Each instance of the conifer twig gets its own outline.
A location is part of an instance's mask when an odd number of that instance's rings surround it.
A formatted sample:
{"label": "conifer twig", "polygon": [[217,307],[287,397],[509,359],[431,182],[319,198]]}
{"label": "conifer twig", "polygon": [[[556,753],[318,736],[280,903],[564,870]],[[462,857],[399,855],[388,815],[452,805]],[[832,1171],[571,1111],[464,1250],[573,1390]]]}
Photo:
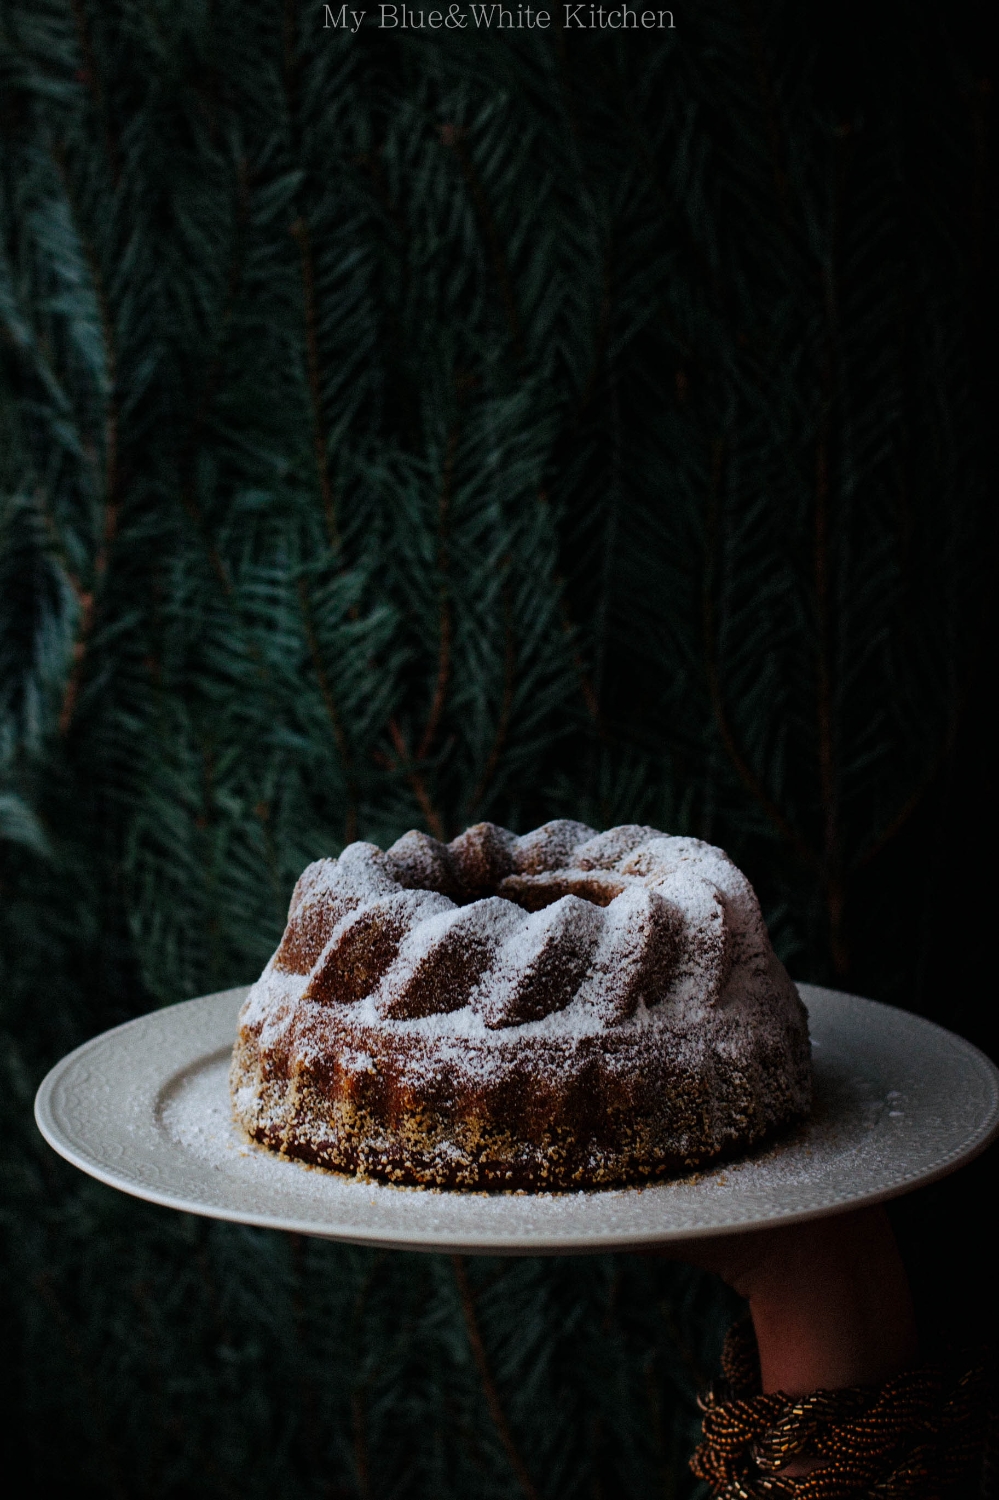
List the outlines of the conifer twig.
{"label": "conifer twig", "polygon": [[582,654],[575,642],[577,629],[571,617],[565,597],[563,581],[556,577],[555,582],[560,591],[560,606],[563,633],[572,643],[571,649],[573,662],[577,674],[581,695],[587,711],[603,738],[606,738],[606,731],[598,699],[584,662]]}
{"label": "conifer twig", "polygon": [[835,767],[831,676],[829,664],[830,642],[828,563],[828,508],[829,492],[827,419],[824,415],[817,448],[814,553],[814,574],[818,635],[816,668],[817,674],[816,708],[820,795],[824,827],[824,845],[821,870],[829,924],[830,951],[835,972],[841,976],[848,972],[849,962],[843,931],[845,900],[841,863],[838,797]]}
{"label": "conifer twig", "polygon": [[473,1295],[462,1256],[455,1255],[451,1258],[469,1343],[492,1420],[514,1476],[527,1500],[540,1500],[540,1496],[513,1438],[489,1364],[478,1323]]}
{"label": "conifer twig", "polygon": [[910,794],[857,859],[857,867],[861,868],[872,862],[883,849],[900,833],[927,793],[954,748],[963,712],[963,701],[959,701],[953,710],[947,731],[924,774],[917,782]]}
{"label": "conifer twig", "polygon": [[765,120],[776,197],[786,224],[790,224],[789,181],[775,92],[765,53],[760,16],[755,0],[742,0],[742,8],[753,60],[755,74]]}
{"label": "conifer twig", "polygon": [[767,792],[761,781],[748,763],[739,747],[727,716],[716,663],[709,652],[706,663],[709,690],[716,726],[730,760],[740,779],[765,813],[783,839],[808,866],[816,868],[819,862],[815,853],[793,826]]}
{"label": "conifer twig", "polygon": [[602,291],[600,299],[593,348],[593,353],[588,372],[576,406],[575,421],[576,428],[582,428],[597,393],[600,373],[607,352],[610,336],[612,307],[613,303],[612,256],[613,244],[608,241],[603,260]]}
{"label": "conifer twig", "polygon": [[119,431],[117,345],[114,322],[97,251],[84,227],[82,217],[75,203],[71,179],[63,148],[55,147],[53,157],[84,253],[98,310],[106,374],[107,394],[104,411],[104,472],[97,481],[98,492],[103,494],[103,512],[91,574],[90,588],[84,588],[68,573],[81,610],[58,722],[61,736],[68,732],[74,716],[94,624],[100,591],[107,571],[111,549],[117,533],[119,504],[118,485],[119,474],[118,455]]}
{"label": "conifer twig", "polygon": [[449,678],[452,635],[452,619],[445,588],[442,584],[440,611],[440,641],[436,682],[431,708],[418,751],[418,758],[424,759],[431,749],[443,711]]}
{"label": "conifer twig", "polygon": [[[580,690],[586,709],[602,737],[606,739],[606,731],[599,702],[580,650],[576,642],[579,632],[570,612],[566,581],[561,572],[556,571],[553,577],[553,585],[557,591],[563,636],[571,642],[572,659],[578,678]],[[547,490],[543,486],[539,491],[538,499],[542,508],[547,509],[549,502]]]}
{"label": "conifer twig", "polygon": [[308,1370],[307,1330],[309,1325],[303,1293],[307,1275],[306,1254],[303,1236],[298,1231],[291,1231],[287,1238],[291,1262],[291,1322],[297,1348],[296,1373],[301,1424],[304,1429],[305,1444],[311,1471],[318,1475],[320,1471],[320,1453],[317,1438],[319,1427],[319,1413],[315,1384]]}
{"label": "conifer twig", "polygon": [[496,771],[508,733],[514,694],[516,659],[516,652],[507,584],[504,582],[503,591],[505,644],[504,649],[504,680],[502,701],[495,736],[483,770],[470,800],[469,807],[470,816],[481,803]]}
{"label": "conifer twig", "polygon": [[518,361],[524,355],[524,341],[511,273],[490,206],[466,143],[464,128],[454,123],[445,123],[439,127],[439,136],[443,145],[454,153],[468,187],[480,228],[492,261],[509,330],[514,353]]}
{"label": "conifer twig", "polygon": [[434,836],[443,841],[445,836],[443,821],[433,805],[422,776],[412,761],[406,740],[395,718],[391,717],[388,722],[389,732],[401,764],[422,811],[428,827]]}
{"label": "conifer twig", "polygon": [[67,574],[76,597],[79,609],[79,623],[70,658],[70,670],[65,683],[58,721],[59,734],[63,736],[67,734],[72,723],[83,675],[86,653],[94,618],[94,593],[89,590],[82,590],[71,574]]}
{"label": "conifer twig", "polygon": [[314,454],[318,481],[329,545],[335,554],[341,548],[334,491],[329,471],[328,442],[323,406],[322,385],[322,368],[319,341],[315,263],[310,230],[304,216],[300,215],[292,224],[290,231],[299,248],[302,276],[307,365],[307,378],[311,404]]}
{"label": "conifer twig", "polygon": [[819,864],[816,854],[774,801],[740,749],[727,714],[717,662],[715,616],[712,582],[718,526],[717,508],[725,457],[723,442],[719,440],[715,445],[709,494],[706,535],[707,551],[707,567],[702,593],[702,618],[706,677],[715,723],[724,747],[738,776],[784,840],[808,866],[814,868]]}
{"label": "conifer twig", "polygon": [[[372,1500],[373,1490],[371,1485],[365,1397],[374,1375],[370,1372],[355,1384],[350,1396],[351,1422],[356,1476],[362,1500]],[[386,1251],[377,1253],[365,1276],[355,1299],[350,1322],[351,1340],[354,1347],[354,1360],[358,1361],[361,1330],[369,1296],[386,1258]]]}
{"label": "conifer twig", "polygon": [[73,1329],[72,1324],[53,1287],[51,1273],[45,1269],[32,1277],[36,1289],[51,1313],[60,1331],[66,1349],[84,1395],[84,1399],[89,1410],[98,1447],[102,1455],[110,1490],[117,1500],[127,1500],[127,1493],[98,1390],[90,1373],[90,1366]]}
{"label": "conifer twig", "polygon": [[355,1471],[362,1500],[370,1500],[372,1494],[367,1436],[367,1424],[366,1411],[362,1392],[355,1389],[351,1394],[350,1401]]}
{"label": "conifer twig", "polygon": [[157,1419],[163,1438],[164,1445],[172,1438],[175,1442],[179,1432],[183,1434],[183,1420],[175,1418],[172,1422],[168,1417],[170,1404],[169,1395],[162,1369],[163,1343],[155,1324],[148,1280],[143,1277],[132,1282],[130,1290],[137,1309],[149,1356]]}
{"label": "conifer twig", "polygon": [[89,88],[96,112],[101,120],[109,164],[113,181],[117,184],[120,176],[120,155],[117,141],[112,131],[106,100],[97,65],[83,0],[70,0],[83,65],[81,81]]}
{"label": "conifer twig", "polygon": [[[300,204],[297,216],[290,226],[290,232],[298,247],[301,273],[306,351],[306,373],[310,404],[314,459],[328,542],[334,554],[340,551],[340,535],[335,496],[329,469],[329,444],[322,389],[322,362],[320,346],[317,282],[313,244],[306,213]],[[296,0],[285,0],[283,16],[284,83],[293,143],[301,151],[298,33],[298,12]]]}
{"label": "conifer twig", "polygon": [[331,725],[344,772],[348,801],[345,834],[345,841],[350,844],[356,838],[358,801],[354,773],[354,764],[350,744],[340,716],[314,624],[308,587],[305,577],[298,578],[298,591],[309,654],[317,677],[324,706]]}
{"label": "conifer twig", "polygon": [[449,435],[443,469],[439,507],[438,542],[438,570],[440,574],[439,641],[438,667],[434,694],[427,722],[417,750],[417,759],[425,759],[431,748],[443,713],[450,673],[452,634],[452,621],[448,587],[449,555],[447,541],[447,528],[459,431],[455,427]]}
{"label": "conifer twig", "polygon": [[242,285],[246,227],[249,216],[249,184],[246,160],[242,157],[237,161],[235,230],[226,283],[226,289],[214,352],[206,368],[200,395],[178,463],[183,507],[204,542],[212,568],[227,599],[232,596],[233,585],[197,500],[195,475],[198,455],[222,378],[225,354]]}

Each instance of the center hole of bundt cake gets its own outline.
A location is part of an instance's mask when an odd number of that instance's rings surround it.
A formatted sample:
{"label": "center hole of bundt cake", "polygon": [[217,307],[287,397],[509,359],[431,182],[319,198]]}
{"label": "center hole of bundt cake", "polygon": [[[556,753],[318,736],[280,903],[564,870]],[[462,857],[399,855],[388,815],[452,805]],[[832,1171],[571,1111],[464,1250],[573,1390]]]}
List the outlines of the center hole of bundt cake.
{"label": "center hole of bundt cake", "polygon": [[531,912],[544,909],[570,894],[604,908],[626,888],[627,880],[605,868],[590,868],[570,864],[581,836],[592,831],[581,825],[555,821],[521,839],[491,823],[476,824],[446,845],[417,830],[409,831],[386,851],[396,880],[406,888],[437,891],[462,906],[497,895]]}
{"label": "center hole of bundt cake", "polygon": [[624,883],[603,872],[590,872],[580,871],[538,875],[510,875],[500,882],[496,890],[497,895],[513,902],[528,911],[542,910],[568,895],[572,895],[604,908],[625,889]]}

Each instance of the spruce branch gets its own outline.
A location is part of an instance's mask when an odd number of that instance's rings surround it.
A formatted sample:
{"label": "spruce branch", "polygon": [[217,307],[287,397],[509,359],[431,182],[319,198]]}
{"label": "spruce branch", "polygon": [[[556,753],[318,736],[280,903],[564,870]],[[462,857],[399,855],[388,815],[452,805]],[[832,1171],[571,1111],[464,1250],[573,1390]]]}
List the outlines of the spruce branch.
{"label": "spruce branch", "polygon": [[809,868],[818,868],[820,861],[810,845],[773,799],[741,750],[730,722],[723,692],[717,658],[716,629],[713,581],[719,524],[718,503],[726,461],[725,443],[718,438],[713,449],[705,535],[706,561],[701,603],[704,665],[715,726],[731,763],[741,781],[781,838]]}
{"label": "spruce branch", "polygon": [[425,727],[417,751],[417,759],[424,760],[432,748],[444,710],[450,672],[453,626],[448,584],[449,559],[447,535],[459,433],[455,426],[448,436],[442,472],[439,506],[437,569],[440,580],[439,630],[440,640],[437,671],[433,698]]}
{"label": "spruce branch", "polygon": [[519,362],[524,358],[525,345],[512,276],[502,240],[472,154],[468,147],[466,128],[452,121],[439,125],[438,134],[442,146],[454,155],[469,191],[481,232],[495,275],[515,359]]}
{"label": "spruce branch", "polygon": [[307,1262],[304,1238],[300,1233],[292,1231],[287,1235],[291,1264],[291,1313],[295,1339],[299,1350],[297,1392],[306,1449],[309,1455],[309,1469],[318,1474],[321,1468],[321,1453],[319,1445],[320,1417],[316,1387],[309,1368],[308,1349],[308,1332],[310,1325],[310,1309],[306,1307],[305,1290]]}
{"label": "spruce branch", "polygon": [[894,814],[858,852],[856,864],[859,869],[869,864],[901,833],[923,801],[954,751],[965,708],[964,702],[960,698],[953,711],[945,734],[941,739],[936,753],[930,761],[923,774]]}
{"label": "spruce branch", "polygon": [[363,1390],[355,1390],[351,1395],[351,1415],[353,1443],[354,1469],[361,1500],[372,1500],[374,1492],[371,1485],[367,1430],[367,1417]]}
{"label": "spruce branch", "polygon": [[467,815],[471,818],[483,802],[494,777],[502,755],[509,730],[516,685],[516,645],[508,587],[505,580],[502,591],[504,627],[503,679],[503,693],[494,737],[480,776],[472,793]]}
{"label": "spruce branch", "polygon": [[316,632],[307,579],[302,575],[298,581],[298,590],[309,653],[346,777],[347,787],[347,804],[345,834],[345,842],[350,843],[355,840],[357,832],[357,811],[358,805],[353,756],[342,718],[339,712]]}
{"label": "spruce branch", "polygon": [[565,579],[556,573],[554,581],[559,593],[559,599],[562,634],[571,651],[572,659],[578,680],[580,694],[589,716],[603,738],[606,734],[599,703],[579,645],[580,630],[570,614]]}
{"label": "spruce branch", "polygon": [[329,469],[329,440],[323,411],[322,380],[322,364],[319,347],[317,297],[315,263],[311,234],[306,219],[300,215],[291,225],[290,231],[298,246],[301,268],[307,359],[307,382],[311,407],[314,457],[329,546],[332,552],[338,553],[341,545],[335,497]]}
{"label": "spruce branch", "polygon": [[236,164],[235,212],[231,251],[225,281],[225,290],[212,354],[205,369],[200,392],[178,462],[183,507],[202,539],[213,571],[226,597],[232,594],[232,582],[198,503],[196,478],[198,456],[205,442],[212,413],[222,383],[225,356],[228,349],[243,281],[251,198],[246,157],[241,155]]}
{"label": "spruce branch", "polygon": [[507,1420],[500,1395],[491,1371],[480,1329],[472,1290],[463,1257],[455,1255],[451,1259],[469,1344],[494,1426],[511,1469],[526,1500],[540,1500],[540,1496],[517,1446]]}
{"label": "spruce branch", "polygon": [[764,44],[762,23],[757,0],[741,0],[740,6],[752,56],[754,75],[765,125],[775,197],[785,226],[790,229],[792,223],[789,176],[786,151],[780,119],[776,91]]}
{"label": "spruce branch", "polygon": [[[433,836],[441,840],[445,839],[444,824],[432,801],[422,774],[413,760],[404,734],[394,716],[388,720],[388,728],[398,759],[398,764],[401,768],[415,795],[428,827]],[[390,761],[390,767],[395,770],[395,764]]]}
{"label": "spruce branch", "polygon": [[234,585],[229,570],[216,542],[215,537],[198,498],[192,469],[187,476],[182,476],[180,491],[181,506],[201,544],[209,565],[225,599],[231,602],[234,592]]}
{"label": "spruce branch", "polygon": [[[321,353],[319,331],[320,325],[315,254],[308,217],[299,196],[299,209],[288,230],[295,241],[299,254],[306,353],[306,378],[311,414],[313,455],[328,544],[334,554],[339,553],[341,545],[336,500],[329,468],[329,436],[324,408],[323,383],[324,364]],[[297,0],[285,0],[283,11],[283,68],[287,112],[291,130],[292,145],[298,155],[302,150],[301,93],[298,34],[299,24]]]}
{"label": "spruce branch", "polygon": [[43,1301],[58,1329],[70,1363],[84,1397],[103,1462],[105,1478],[111,1494],[118,1500],[127,1500],[127,1490],[123,1481],[121,1464],[115,1447],[99,1390],[91,1374],[91,1362],[81,1346],[70,1317],[64,1309],[53,1284],[53,1275],[48,1269],[37,1272],[33,1278],[34,1289]]}
{"label": "spruce branch", "polygon": [[[351,1391],[350,1402],[352,1449],[356,1479],[362,1500],[373,1500],[374,1492],[371,1478],[368,1433],[367,1400],[373,1381],[373,1370],[358,1380],[355,1376]],[[380,1251],[372,1260],[356,1293],[350,1315],[350,1340],[353,1347],[352,1360],[355,1367],[359,1363],[362,1326],[370,1297],[378,1277],[384,1268],[386,1252]]]}
{"label": "spruce branch", "polygon": [[103,472],[95,486],[102,499],[102,513],[88,587],[73,586],[80,605],[77,634],[59,716],[59,731],[64,737],[71,725],[84,673],[88,650],[112,549],[117,532],[120,501],[118,452],[119,433],[118,357],[115,324],[97,250],[84,225],[81,210],[76,201],[64,148],[54,147],[52,154],[76,235],[82,248],[98,313],[103,357],[103,368],[100,395],[103,399]]}
{"label": "spruce branch", "polygon": [[113,180],[117,185],[121,174],[121,162],[119,144],[113,131],[107,103],[93,46],[84,0],[70,0],[80,55],[83,65],[78,78],[87,88],[91,96],[94,111],[101,122],[107,158]]}

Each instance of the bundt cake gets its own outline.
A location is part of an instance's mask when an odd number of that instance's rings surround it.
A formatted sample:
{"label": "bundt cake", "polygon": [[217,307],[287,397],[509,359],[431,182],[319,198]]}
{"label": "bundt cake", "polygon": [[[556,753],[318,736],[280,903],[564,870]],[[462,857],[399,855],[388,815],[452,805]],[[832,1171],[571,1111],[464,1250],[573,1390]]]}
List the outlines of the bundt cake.
{"label": "bundt cake", "polygon": [[655,1179],[746,1148],[808,1112],[812,1083],[805,1007],[772,949],[752,886],[722,851],[694,838],[666,836],[654,828],[627,824],[599,834],[581,823],[558,819],[522,837],[482,822],[447,844],[410,831],[385,852],[364,841],[308,866],[295,887],[283,940],[242,1008],[230,1076],[236,1119],[250,1138],[285,1154],[338,1171],[424,1186],[539,1190],[602,1187]]}

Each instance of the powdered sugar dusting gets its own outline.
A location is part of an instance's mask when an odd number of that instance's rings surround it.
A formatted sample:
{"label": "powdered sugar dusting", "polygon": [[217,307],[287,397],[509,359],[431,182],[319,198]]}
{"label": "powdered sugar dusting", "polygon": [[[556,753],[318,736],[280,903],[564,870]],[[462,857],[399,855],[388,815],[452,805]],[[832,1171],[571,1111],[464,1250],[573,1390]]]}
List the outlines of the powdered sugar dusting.
{"label": "powdered sugar dusting", "polygon": [[[721,1149],[733,1133],[752,1139],[776,1120],[803,1112],[809,1088],[807,1029],[798,997],[770,947],[753,889],[721,849],[633,824],[598,835],[584,825],[561,819],[520,839],[489,824],[477,825],[448,847],[423,835],[406,835],[388,857],[371,844],[354,844],[339,859],[310,866],[296,887],[286,939],[245,1003],[234,1069],[236,1113],[250,1132],[319,1161],[322,1125],[293,1126],[335,1098],[357,1162],[366,1162],[379,1110],[405,1108],[406,1132],[418,1134],[431,1180],[461,1184],[483,1126],[465,1123],[457,1135],[416,1123],[449,1111],[458,1097],[474,1099],[473,1118],[487,1120],[512,1088],[543,1113],[535,1130],[559,1129],[560,1110],[578,1122],[588,1111],[598,1123],[623,1109],[629,1150],[659,1151],[668,1136],[674,1156],[688,1161]],[[592,1180],[615,1170],[615,1147],[595,1147],[571,1170]],[[564,1140],[536,1157],[542,1176],[577,1149]],[[509,1175],[528,1170],[514,1135]],[[389,1132],[375,1157],[388,1161],[400,1143]],[[490,881],[503,893],[475,898]],[[412,887],[415,875],[433,882],[431,890]]]}
{"label": "powdered sugar dusting", "polygon": [[[584,825],[563,820],[510,843],[517,866],[534,870],[505,878],[500,888],[532,905],[551,891],[550,904],[525,912],[513,901],[491,896],[459,908],[444,894],[402,888],[391,859],[371,844],[351,844],[337,861],[322,860],[308,868],[297,885],[290,914],[326,908],[335,922],[312,973],[327,965],[345,931],[371,910],[387,919],[399,912],[407,926],[396,956],[370,989],[378,1014],[391,1014],[393,1001],[449,933],[477,950],[480,973],[466,1000],[476,1014],[489,1017],[491,1029],[536,1022],[544,1012],[560,1013],[575,1026],[619,1024],[635,1006],[629,997],[639,987],[639,970],[650,963],[649,934],[658,925],[662,939],[654,959],[657,993],[647,987],[642,999],[647,1008],[662,1004],[699,1018],[707,1005],[737,1003],[745,971],[769,965],[769,945],[755,895],[747,880],[722,851],[695,838],[671,838],[643,825],[628,825],[597,836]],[[393,848],[429,872],[445,868],[446,848],[424,835],[409,834]],[[552,954],[548,988],[535,983],[528,1014],[518,1011],[518,999],[547,950]],[[256,1017],[277,977],[272,964],[254,990],[246,1018]],[[444,1029],[455,1029],[461,1008],[441,1001]],[[554,896],[561,884],[598,897],[598,904],[574,894]],[[572,865],[554,866],[554,855],[568,849],[577,851]],[[288,999],[284,983],[273,991],[275,1003]],[[307,992],[309,976],[305,974],[298,993]],[[568,1007],[574,994],[582,1003]],[[351,907],[340,916],[345,898]]]}

